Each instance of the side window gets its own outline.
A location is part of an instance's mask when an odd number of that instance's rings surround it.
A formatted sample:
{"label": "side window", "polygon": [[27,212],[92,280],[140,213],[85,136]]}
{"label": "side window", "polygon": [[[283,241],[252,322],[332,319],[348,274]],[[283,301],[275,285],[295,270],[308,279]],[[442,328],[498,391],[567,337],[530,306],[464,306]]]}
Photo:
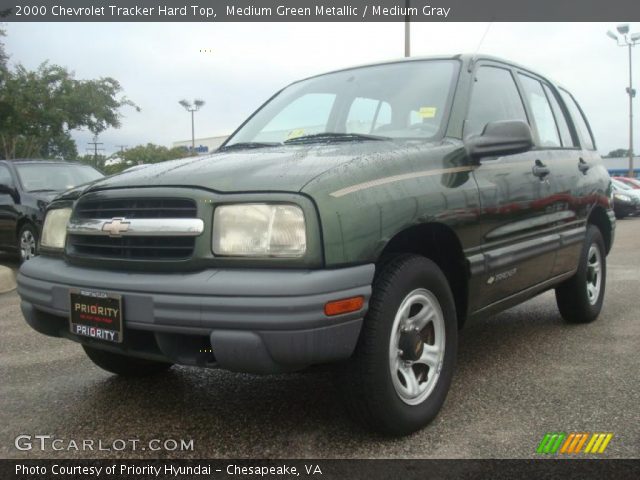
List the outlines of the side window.
{"label": "side window", "polygon": [[520,81],[523,87],[524,93],[536,125],[540,144],[541,147],[548,147],[552,148],[561,146],[559,134],[553,113],[544,91],[542,85],[538,80],[523,74],[519,74]]}
{"label": "side window", "polygon": [[551,90],[548,85],[544,84],[543,85],[544,90],[551,105],[559,131],[563,147],[569,148],[578,146],[572,136],[568,125],[566,117],[559,104],[554,94]]}
{"label": "side window", "polygon": [[575,126],[587,150],[595,150],[595,144],[589,127],[587,121],[577,103],[569,93],[562,89],[560,89],[560,93],[569,112],[573,120]]}
{"label": "side window", "polygon": [[13,186],[14,186],[14,182],[12,178],[11,174],[8,168],[4,165],[0,165],[0,185]]}
{"label": "side window", "polygon": [[374,99],[358,97],[354,99],[349,110],[346,122],[346,131],[350,133],[361,133],[368,134],[374,132],[377,128],[391,123],[391,106],[386,102]]}
{"label": "side window", "polygon": [[475,76],[475,82],[472,92],[467,119],[465,124],[464,135],[478,134],[482,132],[486,124],[490,122],[504,120],[521,120],[527,122],[525,110],[513,77],[510,71],[504,68],[484,66],[478,69]]}

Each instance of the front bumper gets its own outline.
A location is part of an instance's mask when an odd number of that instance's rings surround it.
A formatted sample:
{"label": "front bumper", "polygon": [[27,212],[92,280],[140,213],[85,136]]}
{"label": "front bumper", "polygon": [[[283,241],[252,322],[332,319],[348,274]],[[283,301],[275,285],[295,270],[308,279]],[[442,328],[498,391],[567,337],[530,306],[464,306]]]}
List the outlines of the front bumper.
{"label": "front bumper", "polygon": [[[214,269],[185,273],[147,273],[98,270],[70,265],[59,258],[40,256],[23,264],[18,275],[18,292],[22,300],[22,310],[26,320],[35,330],[47,335],[68,338],[93,347],[145,358],[189,365],[219,367],[235,371],[263,373],[297,370],[310,365],[330,362],[348,358],[354,350],[368,303],[375,268],[373,264],[332,270]],[[122,294],[124,316],[124,343],[113,344],[74,335],[69,330],[69,290],[74,288],[93,289]],[[324,306],[328,301],[363,295],[366,301],[361,311],[329,317],[324,314]]]}

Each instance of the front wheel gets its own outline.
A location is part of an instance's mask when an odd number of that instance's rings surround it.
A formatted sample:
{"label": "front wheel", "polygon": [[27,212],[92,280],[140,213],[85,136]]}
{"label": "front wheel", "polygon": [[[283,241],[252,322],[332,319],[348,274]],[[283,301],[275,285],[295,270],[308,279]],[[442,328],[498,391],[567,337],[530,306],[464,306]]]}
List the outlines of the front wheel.
{"label": "front wheel", "polygon": [[457,346],[457,322],[453,296],[445,276],[436,264],[430,260],[416,255],[402,255],[384,263],[376,276],[369,308],[354,355],[340,373],[341,386],[349,412],[368,428],[385,434],[406,435],[423,427],[435,418],[444,403],[453,375]]}
{"label": "front wheel", "polygon": [[98,349],[84,345],[82,345],[85,352],[95,365],[109,372],[126,377],[141,377],[154,375],[171,368],[172,364],[122,355]]}
{"label": "front wheel", "polygon": [[600,230],[593,225],[589,224],[578,269],[575,275],[558,286],[555,291],[557,304],[562,317],[569,323],[590,323],[597,318],[602,308],[606,283],[606,253],[603,239]]}

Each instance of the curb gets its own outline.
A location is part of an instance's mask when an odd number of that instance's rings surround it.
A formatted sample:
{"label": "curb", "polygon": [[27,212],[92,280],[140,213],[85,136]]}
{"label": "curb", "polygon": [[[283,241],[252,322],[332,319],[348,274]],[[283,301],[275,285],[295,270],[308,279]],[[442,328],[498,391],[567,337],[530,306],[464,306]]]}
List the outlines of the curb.
{"label": "curb", "polygon": [[0,265],[0,294],[10,292],[16,288],[16,277],[14,272],[11,268]]}

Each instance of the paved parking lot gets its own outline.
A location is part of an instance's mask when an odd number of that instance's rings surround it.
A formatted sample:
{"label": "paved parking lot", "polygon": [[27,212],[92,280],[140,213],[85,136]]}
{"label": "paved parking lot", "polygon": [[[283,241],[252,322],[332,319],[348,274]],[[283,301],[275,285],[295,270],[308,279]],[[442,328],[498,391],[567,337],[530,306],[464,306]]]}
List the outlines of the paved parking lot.
{"label": "paved parking lot", "polygon": [[[442,413],[431,426],[405,439],[387,439],[365,432],[348,419],[327,373],[263,377],[177,367],[157,379],[127,380],[116,378],[94,367],[77,344],[36,334],[25,323],[20,314],[18,297],[15,292],[0,295],[0,457],[155,457],[159,455],[180,457],[399,458],[536,457],[535,449],[546,431],[615,433],[603,457],[640,458],[640,380],[640,310],[638,306],[640,287],[640,217],[619,221],[615,246],[609,258],[609,274],[604,312],[594,325],[572,326],[562,323],[551,292],[492,318],[468,325],[461,333],[459,361],[452,388]],[[19,435],[54,435],[68,445],[70,440],[91,439],[110,447],[115,439],[139,439],[144,446],[151,439],[193,439],[193,452],[161,452],[128,449],[119,453],[104,451],[18,451],[14,446],[14,438]]]}

